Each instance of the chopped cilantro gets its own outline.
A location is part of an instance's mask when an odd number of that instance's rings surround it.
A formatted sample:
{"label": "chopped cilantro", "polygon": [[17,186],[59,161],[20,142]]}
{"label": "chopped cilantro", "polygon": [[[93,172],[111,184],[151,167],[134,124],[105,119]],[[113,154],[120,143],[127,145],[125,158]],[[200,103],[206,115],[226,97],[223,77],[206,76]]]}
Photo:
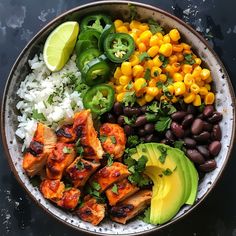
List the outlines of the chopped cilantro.
{"label": "chopped cilantro", "polygon": [[136,6],[132,5],[134,4],[128,3],[128,7],[130,12],[130,17],[131,21],[135,19],[137,16],[137,11]]}
{"label": "chopped cilantro", "polygon": [[111,166],[113,164],[114,160],[113,161],[113,156],[109,154],[106,154],[107,158],[107,166]]}
{"label": "chopped cilantro", "polygon": [[85,169],[84,168],[84,163],[79,160],[76,164],[76,168],[79,170]]}
{"label": "chopped cilantro", "polygon": [[174,142],[174,147],[179,149],[182,150],[184,143],[183,141],[179,140],[178,140]]}
{"label": "chopped cilantro", "polygon": [[205,107],[205,103],[201,103],[201,106],[200,104],[199,109],[200,113],[202,113]]}
{"label": "chopped cilantro", "polygon": [[195,62],[195,60],[193,58],[193,54],[184,54],[185,62],[187,64],[193,65]]}
{"label": "chopped cilantro", "polygon": [[171,175],[172,173],[172,172],[168,167],[166,170],[162,171],[163,174],[167,176]]}
{"label": "chopped cilantro", "polygon": [[[150,68],[147,68],[144,75],[144,79],[147,81],[149,81],[151,77],[151,72]],[[144,88],[147,84],[147,82],[145,86],[143,85]]]}
{"label": "chopped cilantro", "polygon": [[124,120],[125,124],[129,125],[133,125],[135,122],[135,117],[129,118],[125,116],[124,115]]}
{"label": "chopped cilantro", "polygon": [[[130,156],[129,156],[125,159],[124,160],[124,164],[128,166],[129,167],[134,166],[136,164],[136,160],[135,160]],[[131,148],[130,150],[132,150]]]}
{"label": "chopped cilantro", "polygon": [[173,79],[169,77],[168,76],[166,83],[166,85],[169,85],[173,83]]}
{"label": "chopped cilantro", "polygon": [[65,146],[64,145],[63,152],[65,154],[70,154],[72,151],[72,149]]}
{"label": "chopped cilantro", "polygon": [[160,89],[162,89],[163,85],[164,85],[163,82],[159,81],[157,83],[157,87]]}
{"label": "chopped cilantro", "polygon": [[80,144],[80,140],[79,138],[76,142],[75,146],[76,148],[76,153],[80,156],[83,154],[84,150],[82,146]]}
{"label": "chopped cilantro", "polygon": [[164,34],[163,28],[154,20],[153,19],[149,19],[148,22],[150,30],[152,33],[153,34],[155,34],[159,32],[163,34]]}
{"label": "chopped cilantro", "polygon": [[128,91],[129,90],[133,88],[133,83],[130,81],[127,86]]}
{"label": "chopped cilantro", "polygon": [[79,83],[75,88],[75,92],[76,90],[79,94],[80,92],[81,97],[83,98],[83,97],[86,93],[89,88],[87,85],[81,82],[82,83]]}
{"label": "chopped cilantro", "polygon": [[124,102],[125,106],[133,106],[136,101],[136,98],[135,91],[129,91],[131,92],[126,92],[123,99],[123,104]]}
{"label": "chopped cilantro", "polygon": [[151,112],[155,113],[159,112],[160,108],[160,105],[161,103],[158,104],[156,101],[152,103],[152,104],[147,107],[147,110]]}
{"label": "chopped cilantro", "polygon": [[32,114],[32,118],[36,119],[34,120],[42,121],[46,121],[46,119],[43,113],[39,113],[38,110],[34,109],[33,108]]}
{"label": "chopped cilantro", "polygon": [[171,122],[172,121],[170,117],[166,116],[162,116],[164,117],[160,117],[155,125],[155,130],[158,132],[162,132],[170,128]]}
{"label": "chopped cilantro", "polygon": [[148,208],[144,211],[143,215],[139,216],[139,219],[146,223],[150,224],[150,215],[151,211],[150,207]]}
{"label": "chopped cilantro", "polygon": [[147,59],[151,59],[151,58],[148,54],[147,52],[144,52],[140,54],[139,57],[139,61],[142,62]]}
{"label": "chopped cilantro", "polygon": [[169,62],[168,57],[167,59],[164,55],[160,55],[159,58],[159,59],[162,63],[162,67],[165,68]]}
{"label": "chopped cilantro", "polygon": [[48,97],[47,102],[47,103],[51,105],[53,102],[54,94],[52,94]]}
{"label": "chopped cilantro", "polygon": [[145,113],[145,116],[148,122],[156,122],[158,119],[158,115],[156,114],[149,113]]}
{"label": "chopped cilantro", "polygon": [[128,147],[136,147],[140,142],[140,140],[138,136],[136,135],[132,135],[128,137],[127,144]]}
{"label": "chopped cilantro", "polygon": [[146,164],[148,160],[148,158],[144,155],[143,155],[138,159],[136,169],[138,172],[143,172],[145,170]]}
{"label": "chopped cilantro", "polygon": [[94,181],[93,181],[91,185],[93,189],[95,189],[97,191],[101,189],[101,188],[100,184]]}
{"label": "chopped cilantro", "polygon": [[164,94],[167,98],[172,99],[172,97],[173,97],[169,91],[168,87],[165,85],[163,85],[162,88]]}
{"label": "chopped cilantro", "polygon": [[116,136],[110,136],[110,137],[112,144],[116,144],[117,142],[116,138],[114,137]]}
{"label": "chopped cilantro", "polygon": [[167,154],[167,149],[164,147],[159,147],[158,149],[160,150],[161,154],[159,158],[158,158],[160,162],[160,163],[164,164],[165,162],[165,161]]}
{"label": "chopped cilantro", "polygon": [[108,136],[103,135],[102,134],[99,138],[102,143],[104,143],[106,141],[107,137]]}
{"label": "chopped cilantro", "polygon": [[111,190],[113,193],[118,195],[118,188],[117,184],[114,184]]}
{"label": "chopped cilantro", "polygon": [[108,98],[104,96],[102,92],[98,91],[97,92],[93,97],[91,101],[91,106],[100,107],[98,108],[103,109],[107,107],[108,106],[109,106],[110,101],[107,99]]}

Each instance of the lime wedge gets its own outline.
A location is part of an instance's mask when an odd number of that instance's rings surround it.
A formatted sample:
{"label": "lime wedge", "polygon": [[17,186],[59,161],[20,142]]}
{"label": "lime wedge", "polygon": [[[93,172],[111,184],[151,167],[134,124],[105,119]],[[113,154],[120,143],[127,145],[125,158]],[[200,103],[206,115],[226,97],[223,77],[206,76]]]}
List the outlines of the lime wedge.
{"label": "lime wedge", "polygon": [[56,28],[56,29],[52,31],[48,37],[44,46],[43,55],[45,63],[49,70],[54,71],[58,71],[62,69],[68,60],[72,53],[76,43],[77,38],[79,31],[79,26],[78,22],[72,21],[68,21],[64,23],[63,23]]}

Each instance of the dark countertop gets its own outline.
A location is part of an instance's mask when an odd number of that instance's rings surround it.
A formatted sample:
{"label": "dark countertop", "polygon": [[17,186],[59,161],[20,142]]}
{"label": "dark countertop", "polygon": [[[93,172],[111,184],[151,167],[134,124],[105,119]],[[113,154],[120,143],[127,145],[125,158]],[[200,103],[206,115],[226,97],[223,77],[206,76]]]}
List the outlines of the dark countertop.
{"label": "dark countertop", "polygon": [[[27,43],[38,30],[57,15],[69,9],[79,5],[94,1],[76,0],[39,0],[0,0],[0,92],[2,97],[4,86],[11,67],[20,52]],[[148,3],[168,11],[187,22],[209,39],[210,43],[220,57],[227,69],[233,83],[236,87],[236,17],[235,13],[236,5],[236,0],[221,1],[223,0],[188,0],[184,1],[178,0],[143,0],[142,2]],[[28,236],[33,235],[64,236],[84,235],[71,229],[49,216],[30,199],[19,185],[11,172],[4,154],[2,145],[0,142],[0,235],[20,235]],[[236,148],[232,153],[230,161],[220,181],[212,192],[199,207],[181,221],[166,229],[161,231],[159,235],[216,236],[236,236],[236,190],[235,186],[236,174],[235,168],[236,164]]]}

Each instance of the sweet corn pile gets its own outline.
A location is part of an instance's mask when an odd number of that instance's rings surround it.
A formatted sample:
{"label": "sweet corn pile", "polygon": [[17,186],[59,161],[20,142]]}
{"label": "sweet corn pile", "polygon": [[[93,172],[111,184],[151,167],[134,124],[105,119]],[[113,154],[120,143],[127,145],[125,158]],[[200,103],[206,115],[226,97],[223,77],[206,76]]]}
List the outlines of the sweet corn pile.
{"label": "sweet corn pile", "polygon": [[155,99],[169,101],[173,103],[183,99],[185,103],[191,103],[195,106],[200,106],[203,102],[206,104],[214,104],[215,96],[211,89],[212,76],[209,69],[201,67],[201,59],[194,54],[189,44],[180,42],[181,37],[178,29],[171,29],[166,35],[162,32],[152,33],[147,23],[142,23],[134,20],[129,23],[117,19],[114,23],[117,32],[129,33],[134,38],[136,49],[128,61],[123,62],[120,67],[117,67],[112,80],[116,93],[116,100],[122,102],[124,97],[127,92],[134,91],[137,99],[136,100],[139,105],[142,106]]}

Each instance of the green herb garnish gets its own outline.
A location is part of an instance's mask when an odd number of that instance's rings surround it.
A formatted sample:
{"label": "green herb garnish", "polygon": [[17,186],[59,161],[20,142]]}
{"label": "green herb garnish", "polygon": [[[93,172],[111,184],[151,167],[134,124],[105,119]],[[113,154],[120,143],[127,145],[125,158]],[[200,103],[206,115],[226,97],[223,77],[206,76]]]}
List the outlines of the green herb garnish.
{"label": "green herb garnish", "polygon": [[72,149],[65,146],[64,145],[63,152],[64,154],[68,154],[72,153]]}
{"label": "green herb garnish", "polygon": [[122,102],[126,105],[124,106],[133,106],[136,101],[136,98],[135,91],[129,91],[131,92],[126,92],[125,94]]}
{"label": "green herb garnish", "polygon": [[34,109],[32,112],[32,118],[36,119],[34,120],[42,121],[46,121],[46,119],[43,113],[39,113],[38,110]]}
{"label": "green herb garnish", "polygon": [[117,142],[115,136],[110,136],[110,137],[112,144],[116,144]]}
{"label": "green herb garnish", "polygon": [[172,172],[168,167],[166,170],[162,171],[163,174],[167,176],[171,175],[172,173]]}
{"label": "green herb garnish", "polygon": [[111,190],[113,193],[118,195],[118,188],[117,184],[114,184]]}
{"label": "green herb garnish", "polygon": [[143,61],[148,59],[148,60],[152,58],[147,54],[149,53],[146,52],[144,52],[140,54],[139,57],[139,61],[142,62],[143,62]]}
{"label": "green herb garnish", "polygon": [[149,19],[148,22],[150,30],[152,33],[153,34],[155,34],[159,32],[163,34],[164,34],[164,30],[163,29],[155,20],[151,19]]}

